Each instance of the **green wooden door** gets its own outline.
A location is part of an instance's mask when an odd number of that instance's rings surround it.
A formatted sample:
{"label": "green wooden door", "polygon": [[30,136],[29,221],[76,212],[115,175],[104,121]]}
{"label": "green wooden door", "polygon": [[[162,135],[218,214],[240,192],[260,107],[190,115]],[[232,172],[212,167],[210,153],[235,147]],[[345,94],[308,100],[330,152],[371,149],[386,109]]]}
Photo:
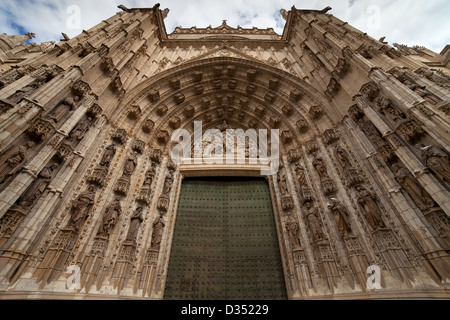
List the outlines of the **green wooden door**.
{"label": "green wooden door", "polygon": [[176,222],[165,292],[165,299],[186,300],[239,300],[243,299],[272,300],[287,299],[278,241],[268,184],[265,179],[218,178],[214,179],[188,179],[183,182]]}

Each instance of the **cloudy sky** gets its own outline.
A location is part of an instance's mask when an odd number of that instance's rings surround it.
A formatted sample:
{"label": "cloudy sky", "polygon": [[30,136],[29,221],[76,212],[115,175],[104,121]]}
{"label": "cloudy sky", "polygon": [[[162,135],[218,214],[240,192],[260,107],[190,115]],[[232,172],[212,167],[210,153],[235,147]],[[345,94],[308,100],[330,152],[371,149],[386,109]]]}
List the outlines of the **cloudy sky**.
{"label": "cloudy sky", "polygon": [[[277,33],[281,34],[285,24],[279,12],[281,8],[288,10],[294,5],[299,9],[322,9],[327,6],[334,8],[330,13],[377,39],[384,35],[391,46],[395,42],[408,45],[421,45],[439,53],[450,41],[450,0],[276,0],[160,0],[161,9],[170,8],[170,13],[165,22],[169,34],[178,26],[188,27],[195,26],[199,27],[218,26],[226,19],[230,26],[255,27],[264,28],[273,27]],[[17,34],[32,32],[37,35],[33,42],[60,41],[62,31],[72,37],[90,28],[120,11],[117,7],[120,3],[130,8],[139,7],[152,7],[159,0],[7,0],[0,0],[0,33]]]}

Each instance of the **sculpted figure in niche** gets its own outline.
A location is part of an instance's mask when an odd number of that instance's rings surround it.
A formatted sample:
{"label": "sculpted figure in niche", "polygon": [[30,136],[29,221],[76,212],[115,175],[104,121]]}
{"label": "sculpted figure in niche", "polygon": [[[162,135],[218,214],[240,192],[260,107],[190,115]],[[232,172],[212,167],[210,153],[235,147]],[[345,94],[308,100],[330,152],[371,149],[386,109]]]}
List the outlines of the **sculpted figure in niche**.
{"label": "sculpted figure in niche", "polygon": [[165,223],[162,215],[160,215],[160,216],[156,218],[153,224],[153,230],[152,237],[151,248],[160,250],[160,245],[162,241],[163,232],[165,225]]}
{"label": "sculpted figure in niche", "polygon": [[360,119],[359,124],[361,129],[366,135],[371,142],[377,147],[383,146],[385,143],[381,136],[381,135],[377,128],[370,121],[365,119]]}
{"label": "sculpted figure in niche", "polygon": [[135,150],[133,153],[132,152],[126,161],[124,168],[123,175],[123,176],[127,177],[131,177],[138,163],[137,154],[137,153]]}
{"label": "sculpted figure in niche", "polygon": [[379,108],[380,113],[386,116],[390,123],[394,125],[398,124],[400,122],[406,118],[402,113],[393,106],[391,100],[383,98],[381,98],[377,100],[378,109]]}
{"label": "sculpted figure in niche", "polygon": [[140,226],[144,219],[142,213],[143,209],[142,207],[138,207],[131,218],[131,221],[129,230],[126,239],[126,241],[131,242],[135,242],[137,237],[137,236]]}
{"label": "sculpted figure in niche", "polygon": [[336,220],[336,222],[339,232],[343,235],[349,234],[352,230],[347,210],[344,206],[340,204],[339,200],[335,198],[331,198],[331,202],[332,203],[328,204],[328,207],[333,214]]}
{"label": "sculpted figure in niche", "polygon": [[421,86],[417,84],[416,84],[409,80],[406,80],[402,83],[406,86],[411,90],[418,94],[418,95],[426,100],[432,104],[436,104],[440,101],[426,90],[426,86]]}
{"label": "sculpted figure in niche", "polygon": [[116,153],[116,147],[113,145],[111,145],[107,147],[101,160],[100,165],[104,167],[109,168],[110,164]]}
{"label": "sculpted figure in niche", "polygon": [[305,174],[304,169],[300,164],[297,164],[295,169],[298,179],[300,186],[308,185],[307,184],[307,182]]}
{"label": "sculpted figure in niche", "polygon": [[156,170],[155,165],[156,164],[152,163],[151,167],[146,173],[146,174],[144,182],[144,186],[151,186],[153,182],[153,180],[156,174]]}
{"label": "sculpted figure in niche", "polygon": [[64,100],[48,117],[48,119],[54,121],[52,122],[57,123],[62,120],[63,117],[69,112],[75,110],[76,106],[76,102],[78,102],[80,97],[76,96],[73,98],[69,97]]}
{"label": "sculpted figure in niche", "polygon": [[84,220],[86,219],[91,209],[94,204],[95,196],[95,188],[91,185],[88,189],[79,195],[77,199],[73,201],[71,211],[71,216],[68,227],[73,228],[78,232],[79,229]]}
{"label": "sculpted figure in niche", "polygon": [[448,154],[443,150],[439,147],[430,145],[431,146],[422,146],[421,149],[422,157],[425,164],[427,166],[431,169],[442,179],[449,183],[450,183],[450,163]]}
{"label": "sculpted figure in niche", "polygon": [[433,208],[435,205],[433,199],[411,174],[406,168],[401,166],[395,163],[392,167],[396,180],[408,193],[416,203],[421,210],[427,210]]}
{"label": "sculpted figure in niche", "polygon": [[115,226],[122,212],[121,204],[119,198],[115,198],[113,201],[106,209],[103,216],[102,223],[100,226],[97,236],[103,236],[108,237]]}
{"label": "sculpted figure in niche", "polygon": [[280,171],[282,170],[280,170],[277,175],[278,184],[280,189],[281,194],[284,196],[284,195],[288,195],[288,189],[286,176],[285,174]]}
{"label": "sculpted figure in niche", "polygon": [[0,183],[3,183],[6,178],[15,174],[21,170],[28,160],[28,155],[27,157],[28,150],[35,146],[35,143],[30,141],[24,145],[14,147],[9,150],[0,157]]}
{"label": "sculpted figure in niche", "polygon": [[376,197],[363,187],[357,187],[358,197],[357,201],[366,219],[373,229],[374,230],[381,228],[385,228],[385,225],[382,219],[381,211],[376,201]]}
{"label": "sculpted figure in niche", "polygon": [[325,165],[324,160],[321,158],[315,158],[313,161],[313,165],[315,168],[321,180],[329,178],[326,166]]}
{"label": "sculpted figure in niche", "polygon": [[319,217],[319,213],[318,208],[313,206],[312,202],[308,202],[306,203],[307,211],[307,220],[311,231],[314,237],[314,239],[318,240],[322,240],[326,239],[326,237],[324,233],[323,234],[322,224]]}
{"label": "sculpted figure in niche", "polygon": [[53,177],[54,172],[58,166],[58,164],[53,164],[50,166],[46,167],[38,174],[38,178],[21,198],[19,198],[18,205],[22,208],[28,208],[32,206],[35,202],[44,192]]}
{"label": "sculpted figure in niche", "polygon": [[40,87],[38,83],[33,83],[26,86],[21,89],[16,91],[13,95],[8,98],[9,101],[13,103],[18,103],[25,95],[29,94]]}
{"label": "sculpted figure in niche", "polygon": [[300,231],[299,225],[294,219],[290,214],[286,222],[286,229],[288,232],[291,244],[292,244],[292,248],[293,250],[300,249],[301,247],[300,234],[299,229]]}
{"label": "sculpted figure in niche", "polygon": [[339,163],[343,169],[348,169],[352,168],[352,165],[349,159],[348,154],[346,150],[340,146],[337,146],[334,151],[335,155],[336,158]]}
{"label": "sculpted figure in niche", "polygon": [[170,170],[167,174],[166,179],[164,185],[163,191],[163,195],[169,195],[173,184],[173,172],[171,171]]}
{"label": "sculpted figure in niche", "polygon": [[79,142],[84,138],[86,133],[88,132],[93,119],[89,117],[89,118],[80,121],[76,126],[71,132],[69,136],[68,141],[73,145],[77,144]]}

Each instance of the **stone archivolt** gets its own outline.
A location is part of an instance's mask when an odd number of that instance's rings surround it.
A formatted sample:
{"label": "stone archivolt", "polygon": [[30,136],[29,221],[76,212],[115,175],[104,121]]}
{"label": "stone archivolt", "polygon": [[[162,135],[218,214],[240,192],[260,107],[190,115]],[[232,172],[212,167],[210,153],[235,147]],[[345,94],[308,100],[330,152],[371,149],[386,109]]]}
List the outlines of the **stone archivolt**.
{"label": "stone archivolt", "polygon": [[[7,177],[0,182],[0,191],[5,201],[0,207],[0,295],[8,296],[17,282],[23,288],[38,283],[43,298],[65,292],[61,285],[65,269],[73,263],[81,267],[83,294],[150,298],[162,299],[181,182],[186,169],[171,162],[172,134],[176,129],[185,129],[192,133],[194,120],[208,123],[204,128],[278,129],[280,133],[280,155],[283,165],[277,175],[268,178],[275,215],[289,298],[294,299],[330,297],[343,298],[391,297],[396,294],[417,297],[448,297],[445,280],[449,278],[449,219],[448,148],[441,143],[448,140],[449,123],[441,117],[449,96],[445,92],[447,77],[407,57],[395,54],[386,46],[348,27],[323,11],[293,9],[283,13],[288,23],[285,34],[278,36],[271,30],[233,28],[224,23],[218,28],[177,28],[172,35],[164,34],[162,22],[165,13],[156,8],[142,10],[128,9],[102,24],[104,38],[94,30],[60,44],[36,60],[25,61],[19,69],[3,72],[0,76],[2,166]],[[71,68],[57,70],[64,76],[51,78],[53,87],[42,85],[31,93],[28,102],[26,97],[14,104],[4,100],[29,83],[28,74],[41,67],[40,63],[63,65],[72,58],[80,63]],[[375,263],[383,269],[383,290],[366,294],[367,268]],[[25,145],[30,139],[34,141],[32,154],[13,172],[7,171],[20,159],[8,156],[8,151]],[[391,74],[382,71],[392,66],[392,60],[415,70],[414,77],[404,68],[394,69]],[[427,150],[439,145],[439,159],[427,157]],[[201,175],[208,175],[211,168],[199,167]],[[22,201],[30,198],[29,205],[20,207]],[[35,231],[34,220],[44,229]],[[62,100],[68,96],[67,88],[75,99]],[[53,111],[56,119],[46,119]],[[422,110],[430,110],[424,119]]]}

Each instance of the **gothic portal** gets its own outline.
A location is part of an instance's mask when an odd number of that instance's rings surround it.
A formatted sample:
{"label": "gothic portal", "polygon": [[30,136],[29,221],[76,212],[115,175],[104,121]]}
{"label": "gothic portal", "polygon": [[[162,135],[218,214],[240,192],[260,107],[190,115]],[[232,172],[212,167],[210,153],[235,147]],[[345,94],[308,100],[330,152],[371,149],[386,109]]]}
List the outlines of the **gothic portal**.
{"label": "gothic portal", "polygon": [[[70,40],[67,36],[59,43],[23,44],[34,35],[0,37],[0,299],[346,299],[449,298],[450,258],[450,201],[449,46],[440,55],[422,47],[390,46],[382,40],[378,41],[331,15],[329,6],[323,10],[280,10],[287,23],[282,36],[269,29],[230,27],[224,22],[216,28],[177,28],[169,35],[163,22],[169,11],[156,7],[130,9],[120,5],[121,12]],[[215,139],[229,138],[231,129],[255,134],[261,142],[265,132],[278,132],[279,145],[270,139],[264,151],[278,162],[277,171],[269,174],[260,152],[244,136],[244,151],[232,162],[226,162],[220,152],[207,153],[211,145],[196,138],[195,124],[201,122],[203,132],[214,132]],[[200,161],[174,161],[173,152],[181,141],[174,133],[182,131],[189,144],[182,150]]]}

